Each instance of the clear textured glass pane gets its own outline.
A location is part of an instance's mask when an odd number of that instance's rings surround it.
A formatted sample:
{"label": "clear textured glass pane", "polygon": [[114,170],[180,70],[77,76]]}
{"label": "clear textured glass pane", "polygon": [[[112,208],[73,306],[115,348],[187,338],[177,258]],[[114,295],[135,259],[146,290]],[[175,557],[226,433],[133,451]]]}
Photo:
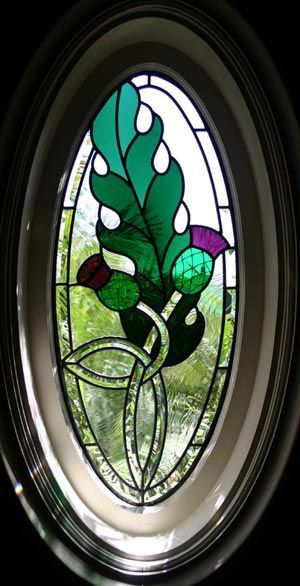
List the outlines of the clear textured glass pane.
{"label": "clear textured glass pane", "polygon": [[64,205],[67,206],[73,206],[74,204],[82,176],[82,175],[85,170],[87,161],[89,156],[92,149],[92,145],[89,131],[84,138],[81,144],[77,154],[69,177],[65,196]]}
{"label": "clear textured glass pane", "polygon": [[146,492],[145,498],[145,502],[151,502],[156,500],[160,497],[164,496],[177,486],[181,479],[185,476],[187,472],[190,468],[199,452],[199,446],[190,446],[182,459],[178,462],[176,467],[167,477],[163,479],[159,478],[159,473],[157,476],[157,480],[159,480],[160,484],[155,485]]}
{"label": "clear textured glass pane", "polygon": [[225,316],[224,331],[223,335],[222,348],[220,359],[220,366],[227,367],[229,363],[235,328],[236,312],[236,293],[235,289],[227,289],[227,304]]}
{"label": "clear textured glass pane", "polygon": [[96,237],[96,232],[95,219],[98,215],[98,206],[90,191],[89,184],[89,174],[91,166],[84,170],[84,178],[79,195],[74,218],[74,223],[71,242],[70,275],[70,283],[76,282],[78,270],[85,259],[91,255],[99,252],[99,243]]}
{"label": "clear textured glass pane", "polygon": [[68,392],[69,403],[74,420],[75,421],[77,430],[80,435],[82,440],[84,444],[89,443],[95,443],[95,439],[90,428],[83,406],[80,394],[79,387],[76,377],[66,370],[64,371],[65,381],[67,386]]}
{"label": "clear textured glass pane", "polygon": [[119,316],[117,312],[113,312],[100,303],[97,297],[92,289],[84,288],[78,286],[70,287],[70,298],[72,333],[73,344],[74,348],[79,346],[84,343],[99,337],[110,336],[125,336],[121,326]]}
{"label": "clear textured glass pane", "polygon": [[56,278],[57,282],[66,283],[67,279],[68,253],[68,245],[70,237],[70,232],[73,214],[73,210],[63,210],[61,220],[59,235],[57,256],[56,267]]}
{"label": "clear textured glass pane", "polygon": [[139,461],[142,468],[143,469],[150,454],[152,441],[154,440],[155,412],[155,399],[151,383],[146,383],[141,386],[138,399],[136,413],[136,427],[137,449],[139,457]]}
{"label": "clear textured glass pane", "polygon": [[218,370],[216,374],[215,380],[212,388],[206,408],[202,418],[198,429],[193,442],[195,444],[203,444],[211,428],[211,426],[214,421],[216,413],[224,386],[224,384],[227,372],[226,370]]}
{"label": "clear textured glass pane", "polygon": [[128,377],[131,373],[136,358],[130,354],[114,348],[113,348],[91,353],[85,358],[81,360],[81,364],[83,365],[92,371],[110,377]]}
{"label": "clear textured glass pane", "polygon": [[153,86],[157,86],[163,89],[167,92],[174,98],[188,118],[193,127],[196,129],[204,128],[203,120],[201,118],[198,111],[184,92],[177,86],[171,82],[164,79],[164,78],[156,76],[151,76],[151,83]]}
{"label": "clear textured glass pane", "polygon": [[80,386],[83,402],[94,434],[103,453],[119,476],[125,481],[133,483],[128,469],[123,441],[123,405],[125,397],[125,391],[116,389],[115,390],[99,388],[90,384],[80,381]]}
{"label": "clear textured glass pane", "polygon": [[65,286],[56,286],[55,292],[56,294],[56,320],[60,350],[62,356],[66,355],[70,350],[70,338],[69,319],[68,296],[68,288]]}
{"label": "clear textured glass pane", "polygon": [[237,283],[236,266],[236,255],[234,250],[229,250],[225,252],[226,272],[226,286],[229,287],[235,287]]}
{"label": "clear textured glass pane", "polygon": [[129,486],[124,482],[123,482],[112,468],[102,454],[99,448],[94,446],[88,446],[86,449],[96,469],[99,473],[101,478],[113,491],[121,496],[125,501],[133,502],[135,501],[140,502],[140,498],[137,490],[133,486]]}
{"label": "clear textured glass pane", "polygon": [[232,247],[236,246],[235,245],[235,240],[233,227],[232,220],[231,212],[229,208],[221,208],[220,211],[221,220],[222,228],[222,232],[224,236]]}
{"label": "clear textured glass pane", "polygon": [[213,179],[219,206],[228,206],[228,199],[227,192],[223,176],[218,158],[211,139],[208,132],[204,131],[199,131],[197,135],[200,142],[204,151]]}

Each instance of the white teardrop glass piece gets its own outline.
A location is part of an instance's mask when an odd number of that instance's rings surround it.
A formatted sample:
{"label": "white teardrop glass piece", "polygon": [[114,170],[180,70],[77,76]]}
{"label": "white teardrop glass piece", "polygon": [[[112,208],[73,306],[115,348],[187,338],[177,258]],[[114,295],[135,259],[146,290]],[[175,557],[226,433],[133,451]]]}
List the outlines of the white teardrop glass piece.
{"label": "white teardrop glass piece", "polygon": [[95,171],[98,175],[105,176],[108,172],[108,166],[106,162],[103,157],[99,154],[98,154],[94,157],[93,162],[93,166]]}
{"label": "white teardrop glass piece", "polygon": [[175,231],[179,234],[183,233],[186,230],[188,222],[188,212],[186,207],[184,203],[182,203],[179,207],[174,220],[174,227]]}
{"label": "white teardrop glass piece", "polygon": [[150,108],[144,104],[142,103],[139,109],[138,116],[137,114],[136,124],[137,130],[141,133],[146,133],[151,128],[152,122],[152,113]]}
{"label": "white teardrop glass piece", "polygon": [[187,325],[191,325],[195,323],[197,318],[197,312],[196,308],[192,308],[188,314],[185,319],[185,324]]}
{"label": "white teardrop glass piece", "polygon": [[154,158],[153,163],[155,170],[159,173],[165,173],[167,170],[169,166],[170,159],[168,150],[164,142],[161,142],[161,143],[157,150]]}
{"label": "white teardrop glass piece", "polygon": [[116,253],[109,251],[102,247],[103,256],[105,261],[111,270],[117,270],[121,272],[129,274],[133,276],[135,275],[136,269],[134,262],[127,256]]}
{"label": "white teardrop glass piece", "polygon": [[119,215],[113,210],[112,209],[102,205],[100,214],[101,220],[104,226],[108,229],[112,230],[117,228],[120,224],[121,220]]}

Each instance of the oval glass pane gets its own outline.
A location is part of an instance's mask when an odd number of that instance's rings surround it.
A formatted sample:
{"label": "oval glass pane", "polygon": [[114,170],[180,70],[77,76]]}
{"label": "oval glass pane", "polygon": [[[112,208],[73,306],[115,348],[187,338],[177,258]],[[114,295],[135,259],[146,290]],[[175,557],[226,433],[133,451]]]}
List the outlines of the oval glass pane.
{"label": "oval glass pane", "polygon": [[58,361],[64,397],[80,446],[102,482],[121,500],[136,507],[150,505],[163,500],[183,484],[199,460],[211,436],[229,382],[237,319],[238,288],[236,264],[237,254],[233,212],[213,138],[202,114],[182,88],[163,76],[143,73],[120,84],[100,107],[81,143],[71,171],[61,209],[55,264],[55,322]]}

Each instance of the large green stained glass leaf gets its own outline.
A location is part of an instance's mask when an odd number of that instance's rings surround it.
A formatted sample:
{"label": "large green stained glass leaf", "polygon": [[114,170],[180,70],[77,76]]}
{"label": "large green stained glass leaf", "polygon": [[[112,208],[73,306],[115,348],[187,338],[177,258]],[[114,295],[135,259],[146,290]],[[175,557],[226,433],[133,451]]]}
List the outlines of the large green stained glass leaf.
{"label": "large green stained glass leaf", "polygon": [[[55,308],[59,358],[69,412],[81,446],[101,481],[123,502],[136,507],[151,505],[166,498],[183,483],[199,459],[212,433],[230,374],[237,320],[238,283],[235,265],[237,254],[234,238],[234,219],[230,204],[220,206],[215,195],[216,185],[209,191],[198,170],[188,163],[186,144],[194,144],[199,159],[201,153],[196,130],[177,104],[178,114],[186,128],[186,135],[193,134],[195,140],[186,142],[184,134],[176,135],[176,124],[172,133],[157,100],[152,98],[151,81],[149,77],[148,91],[128,80],[118,86],[99,108],[90,124],[89,135],[79,168],[71,170],[76,179],[77,191],[63,203],[57,243]],[[167,98],[176,105],[176,91]],[[192,151],[188,158],[196,161]]]}

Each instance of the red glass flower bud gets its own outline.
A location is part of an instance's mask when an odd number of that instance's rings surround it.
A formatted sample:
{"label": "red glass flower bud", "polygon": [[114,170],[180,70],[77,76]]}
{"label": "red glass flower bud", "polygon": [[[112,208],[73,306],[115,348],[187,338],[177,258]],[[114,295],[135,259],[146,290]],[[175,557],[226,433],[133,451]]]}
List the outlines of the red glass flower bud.
{"label": "red glass flower bud", "polygon": [[79,269],[77,275],[77,284],[88,287],[96,291],[100,289],[106,284],[109,279],[111,275],[111,270],[104,260],[102,254],[98,253],[93,255],[84,261],[84,262]]}

